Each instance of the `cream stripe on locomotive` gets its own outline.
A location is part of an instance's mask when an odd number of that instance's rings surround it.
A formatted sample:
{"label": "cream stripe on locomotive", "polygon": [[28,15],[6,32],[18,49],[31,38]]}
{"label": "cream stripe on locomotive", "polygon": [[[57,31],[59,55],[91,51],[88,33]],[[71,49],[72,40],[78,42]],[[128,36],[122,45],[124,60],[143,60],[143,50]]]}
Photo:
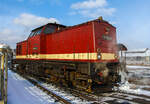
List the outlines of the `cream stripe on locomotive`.
{"label": "cream stripe on locomotive", "polygon": [[[41,54],[35,55],[37,54],[31,55],[18,55],[17,54],[16,59],[22,59],[26,58],[33,59],[74,59],[79,60],[77,59],[84,60],[97,60],[97,53],[73,53],[71,54]],[[114,60],[115,58],[115,54],[111,53],[101,53],[101,60]]]}
{"label": "cream stripe on locomotive", "polygon": [[114,60],[115,58],[115,54],[111,53],[101,53],[102,58],[100,59],[105,60],[112,60],[110,59]]}

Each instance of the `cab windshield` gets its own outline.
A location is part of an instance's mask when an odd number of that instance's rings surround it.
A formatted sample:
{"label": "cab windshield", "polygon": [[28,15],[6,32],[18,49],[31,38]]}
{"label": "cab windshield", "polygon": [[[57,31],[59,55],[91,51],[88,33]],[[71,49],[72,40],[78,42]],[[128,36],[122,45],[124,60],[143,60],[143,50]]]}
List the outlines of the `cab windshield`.
{"label": "cab windshield", "polygon": [[40,34],[42,30],[42,28],[31,32],[29,36],[30,37],[35,36]]}
{"label": "cab windshield", "polygon": [[48,34],[52,33],[56,31],[56,26],[46,26],[45,31],[44,29],[44,34]]}

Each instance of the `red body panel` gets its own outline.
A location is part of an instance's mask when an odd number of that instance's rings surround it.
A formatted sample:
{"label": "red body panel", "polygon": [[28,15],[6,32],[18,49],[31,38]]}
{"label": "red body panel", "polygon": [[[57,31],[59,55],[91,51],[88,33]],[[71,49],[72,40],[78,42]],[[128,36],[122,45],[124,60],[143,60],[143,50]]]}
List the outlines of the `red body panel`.
{"label": "red body panel", "polygon": [[[94,21],[91,21],[86,23],[71,27],[69,27],[64,30],[55,32],[50,34],[46,34],[46,35],[42,32],[41,34],[28,38],[27,41],[21,42],[17,44],[17,51],[18,49],[18,45],[22,44],[23,49],[21,50],[21,54],[18,55],[32,55],[37,54],[35,55],[42,54],[64,54],[83,53],[97,53],[97,50],[100,49],[100,52],[103,53],[112,53],[117,54],[116,41],[116,28],[106,22],[102,22],[97,20]],[[85,59],[79,60],[64,59],[61,61],[77,61],[92,62],[90,61],[97,62],[106,62],[106,60],[83,60]],[[118,59],[113,59],[115,60],[107,60],[107,62],[118,62]],[[26,58],[29,59],[30,59],[30,57]],[[45,28],[43,25],[43,29]],[[34,60],[33,58],[30,60]],[[60,60],[62,59],[58,59],[56,60]],[[38,60],[40,59],[35,59]]]}
{"label": "red body panel", "polygon": [[70,29],[68,29],[64,31],[52,34],[46,35],[45,34],[46,38],[46,49],[45,54],[56,54],[73,53],[79,53],[94,52],[93,38],[92,33],[93,33],[92,29],[92,25],[90,24],[88,24],[84,26],[80,26],[74,27]]}
{"label": "red body panel", "polygon": [[28,54],[30,55],[35,54],[39,54],[40,52],[40,35],[36,35],[38,36],[34,36],[30,38],[27,40],[28,44]]}
{"label": "red body panel", "polygon": [[[95,22],[94,25],[95,29],[94,27],[95,31],[95,43],[96,49],[99,48],[100,48],[100,51],[106,53],[113,53],[117,52],[116,43],[117,43],[116,40],[116,28],[108,24],[104,23]],[[103,38],[103,36],[105,36],[109,38],[111,39],[109,40],[108,38],[108,40]],[[108,31],[106,31],[106,28],[111,29]]]}
{"label": "red body panel", "polygon": [[16,55],[27,55],[27,41],[21,41],[23,42],[17,43]]}

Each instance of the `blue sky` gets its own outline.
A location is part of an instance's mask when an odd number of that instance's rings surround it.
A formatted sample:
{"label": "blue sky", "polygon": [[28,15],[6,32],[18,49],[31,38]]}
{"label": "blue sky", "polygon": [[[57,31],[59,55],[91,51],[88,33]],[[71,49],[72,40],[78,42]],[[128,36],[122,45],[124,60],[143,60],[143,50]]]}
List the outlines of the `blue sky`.
{"label": "blue sky", "polygon": [[53,22],[55,21],[65,25],[75,25],[89,20],[98,18],[99,16],[103,16],[103,18],[111,23],[115,26],[117,27],[117,37],[118,43],[122,43],[126,45],[129,49],[142,48],[150,48],[150,40],[149,42],[150,34],[150,0],[143,0],[145,1],[139,0],[0,0],[0,24],[1,22],[0,29],[0,43],[6,43],[10,45],[11,47],[15,48],[16,41],[17,42],[23,40],[28,36],[30,31],[34,28],[41,25],[45,24],[48,22]]}

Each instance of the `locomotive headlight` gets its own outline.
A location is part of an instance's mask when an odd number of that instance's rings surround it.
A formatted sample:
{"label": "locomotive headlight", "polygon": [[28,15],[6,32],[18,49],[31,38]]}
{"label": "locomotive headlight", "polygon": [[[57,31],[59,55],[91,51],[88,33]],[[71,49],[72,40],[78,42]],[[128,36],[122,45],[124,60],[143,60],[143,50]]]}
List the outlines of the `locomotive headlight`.
{"label": "locomotive headlight", "polygon": [[97,59],[100,60],[101,58],[100,52],[97,56]]}
{"label": "locomotive headlight", "polygon": [[97,48],[97,59],[100,60],[101,59],[100,48]]}
{"label": "locomotive headlight", "polygon": [[114,59],[118,59],[118,56],[117,55],[113,56],[116,58]]}

